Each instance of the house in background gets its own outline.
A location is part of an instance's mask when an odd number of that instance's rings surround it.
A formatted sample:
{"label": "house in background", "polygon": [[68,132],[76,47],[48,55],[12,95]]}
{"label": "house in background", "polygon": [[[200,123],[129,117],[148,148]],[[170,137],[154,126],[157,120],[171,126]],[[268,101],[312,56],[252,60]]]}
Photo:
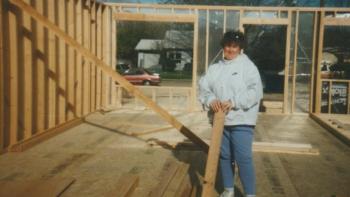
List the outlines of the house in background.
{"label": "house in background", "polygon": [[137,66],[144,68],[150,68],[159,67],[163,70],[192,70],[192,61],[193,39],[193,31],[184,31],[170,30],[166,32],[163,40],[141,39],[134,49],[138,52],[138,60]]}
{"label": "house in background", "polygon": [[175,63],[176,65],[175,70],[183,70],[185,69],[185,65],[191,65],[192,68],[192,63],[193,41],[193,31],[186,31],[168,30],[170,31],[166,31],[166,32],[163,44],[164,50],[166,51],[166,55],[167,59]]}
{"label": "house in background", "polygon": [[163,47],[162,44],[163,40],[142,39],[141,39],[138,43],[135,48],[136,51],[138,51],[138,56],[137,67],[144,68],[149,68],[153,66],[159,65],[160,55]]}

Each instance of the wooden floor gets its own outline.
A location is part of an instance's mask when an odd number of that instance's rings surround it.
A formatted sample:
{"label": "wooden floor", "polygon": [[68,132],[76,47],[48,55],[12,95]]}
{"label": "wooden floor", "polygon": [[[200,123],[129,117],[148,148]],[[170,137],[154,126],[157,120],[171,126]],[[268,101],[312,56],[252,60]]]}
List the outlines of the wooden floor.
{"label": "wooden floor", "polygon": [[335,135],[336,136],[345,143],[349,145],[350,147],[350,115],[346,114],[312,114],[311,117],[325,128]]}
{"label": "wooden floor", "polygon": [[[173,148],[179,142],[187,140],[174,129],[170,129],[167,123],[151,112],[120,110],[104,114],[94,113],[87,118],[85,123],[69,130],[22,153],[6,153],[0,157],[0,181],[46,180],[59,178],[76,180],[61,196],[102,196],[115,188],[118,179],[125,173],[131,173],[140,176],[139,186],[135,192],[135,196],[144,196],[159,183],[158,175],[167,159],[173,158],[190,164],[190,173],[193,184],[199,184],[204,174],[206,155],[193,146]],[[259,197],[309,197],[330,196],[345,197],[350,196],[350,148],[319,125],[306,115],[296,115],[292,116],[260,114],[255,135],[255,142],[276,142],[300,144],[311,144],[313,148],[318,149],[319,154],[302,154],[254,152],[254,157],[257,179],[257,192]],[[177,118],[190,128],[203,139],[210,140],[210,127],[204,112],[188,113],[176,113]],[[238,177],[236,181],[237,196],[244,196]],[[218,176],[217,187],[218,193],[222,190],[220,178]]]}

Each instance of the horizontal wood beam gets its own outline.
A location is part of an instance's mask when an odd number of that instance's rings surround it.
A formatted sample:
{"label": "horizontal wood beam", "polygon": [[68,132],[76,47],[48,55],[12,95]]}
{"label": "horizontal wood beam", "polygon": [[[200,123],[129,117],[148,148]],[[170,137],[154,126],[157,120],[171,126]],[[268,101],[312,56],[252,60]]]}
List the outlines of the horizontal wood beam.
{"label": "horizontal wood beam", "polygon": [[9,151],[14,152],[21,152],[30,148],[39,143],[43,141],[59,134],[84,122],[82,118],[77,118],[58,126],[43,132],[33,135],[29,139],[25,140],[13,145],[14,146],[9,147]]}
{"label": "horizontal wood beam", "polygon": [[327,130],[343,142],[349,146],[350,146],[350,136],[347,131],[342,132],[341,129],[337,128],[338,127],[331,124],[333,123],[325,121],[322,117],[321,119],[321,114],[319,113],[310,113],[309,115],[311,118],[325,129]]}
{"label": "horizontal wood beam", "polygon": [[282,18],[268,19],[270,18],[243,18],[242,17],[241,22],[243,25],[248,24],[259,25],[263,24],[270,25],[287,25],[289,24],[289,20],[287,17],[286,19]]}
{"label": "horizontal wood beam", "polygon": [[350,19],[348,18],[325,18],[324,21],[324,25],[329,26],[350,26]]}
{"label": "horizontal wood beam", "polygon": [[172,9],[186,9],[217,10],[234,10],[238,11],[241,9],[251,11],[280,11],[290,11],[288,10],[294,11],[298,10],[299,11],[303,11],[307,12],[314,11],[349,11],[349,8],[345,8],[337,7],[339,8],[329,7],[322,7],[324,8],[316,7],[281,7],[275,6],[271,7],[265,6],[258,7],[260,6],[224,6],[202,5],[184,5],[162,4],[147,4],[141,3],[143,4],[137,3],[103,3],[106,5],[114,7],[136,8],[143,8]]}
{"label": "horizontal wood beam", "polygon": [[158,113],[161,117],[196,144],[205,152],[207,153],[209,148],[208,144],[206,143],[200,138],[180,122],[177,119],[155,103],[149,98],[142,93],[139,89],[134,87],[133,85],[117,72],[113,70],[113,68],[98,58],[71,37],[50,21],[45,17],[39,13],[29,5],[25,3],[21,0],[10,0],[10,2],[17,6],[27,13],[32,17],[51,31],[55,33],[59,38],[64,40],[67,44],[75,49],[79,53],[84,56],[87,60],[92,62],[113,79],[113,80],[118,82],[121,86],[141,100],[151,109]]}
{"label": "horizontal wood beam", "polygon": [[333,82],[339,83],[337,82],[342,83],[346,83],[350,82],[350,80],[342,79],[321,79],[321,82],[330,82],[335,83]]}
{"label": "horizontal wood beam", "polygon": [[175,15],[155,14],[151,14],[133,13],[114,13],[114,19],[120,21],[138,21],[157,22],[167,22],[186,23],[194,23],[196,20],[196,15],[190,14]]}
{"label": "horizontal wood beam", "polygon": [[[185,87],[169,86],[138,86],[136,85],[134,86],[140,89],[144,89],[146,90],[148,89],[163,90],[167,90],[171,89],[172,91],[183,90],[181,91],[190,90],[193,88],[191,87]],[[122,87],[119,85],[115,85],[115,87],[120,88]]]}

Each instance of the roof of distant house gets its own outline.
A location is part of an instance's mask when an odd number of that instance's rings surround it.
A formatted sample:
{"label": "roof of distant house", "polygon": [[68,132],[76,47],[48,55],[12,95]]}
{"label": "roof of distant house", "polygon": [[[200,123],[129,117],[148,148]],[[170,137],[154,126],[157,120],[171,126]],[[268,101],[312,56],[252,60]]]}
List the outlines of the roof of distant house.
{"label": "roof of distant house", "polygon": [[135,50],[161,50],[162,48],[162,40],[143,39],[141,39],[138,43],[135,48]]}
{"label": "roof of distant house", "polygon": [[135,48],[135,50],[141,51],[146,50],[155,50],[170,49],[185,50],[189,50],[193,48],[193,31],[188,31],[168,30],[170,31],[166,31],[164,40],[148,39],[141,39],[138,43]]}

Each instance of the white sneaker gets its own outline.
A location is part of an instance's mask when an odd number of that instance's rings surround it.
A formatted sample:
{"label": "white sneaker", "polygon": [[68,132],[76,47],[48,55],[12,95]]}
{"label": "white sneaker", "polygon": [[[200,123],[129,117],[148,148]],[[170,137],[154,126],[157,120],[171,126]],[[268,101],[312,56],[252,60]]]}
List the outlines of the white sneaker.
{"label": "white sneaker", "polygon": [[223,190],[225,191],[222,193],[221,193],[220,197],[234,197],[234,191]]}

